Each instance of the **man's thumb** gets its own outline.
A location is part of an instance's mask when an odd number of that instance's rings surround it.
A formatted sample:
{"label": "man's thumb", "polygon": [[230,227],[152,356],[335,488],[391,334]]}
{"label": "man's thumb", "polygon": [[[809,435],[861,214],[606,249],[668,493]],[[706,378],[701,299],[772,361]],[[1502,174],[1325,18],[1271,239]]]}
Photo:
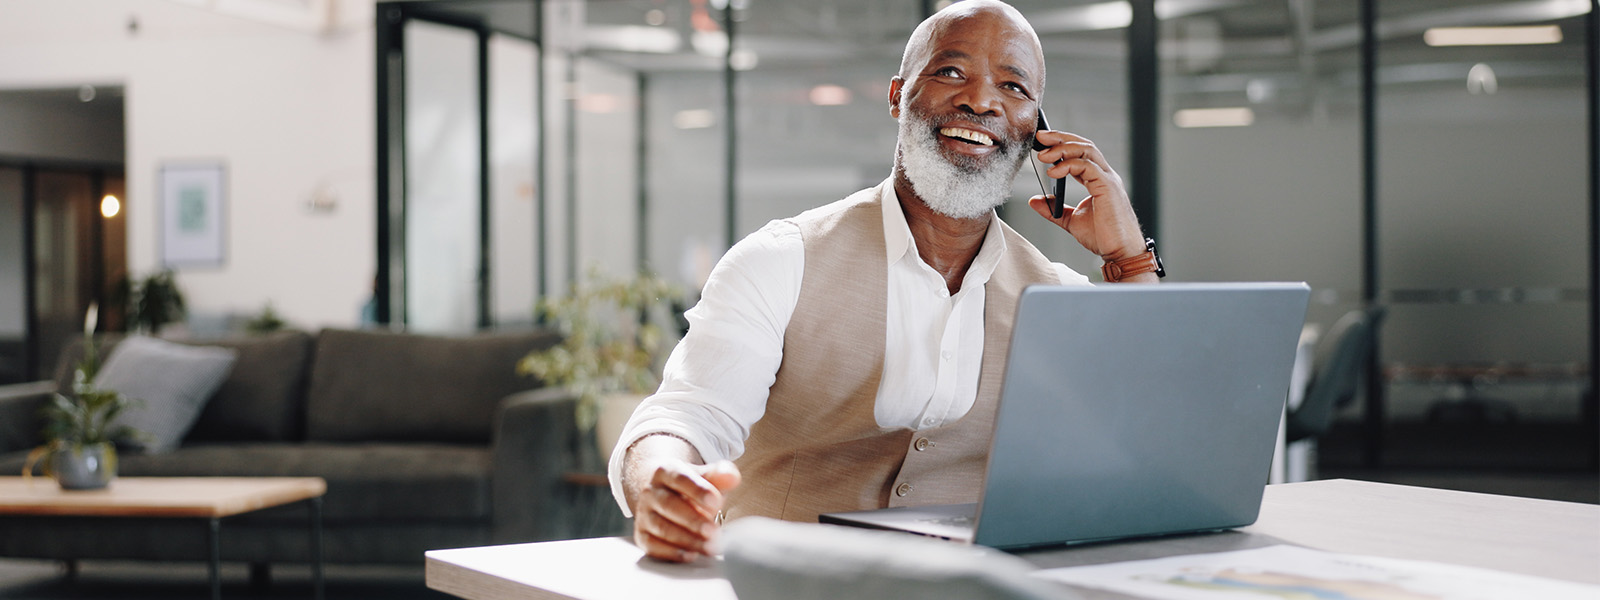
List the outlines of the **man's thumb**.
{"label": "man's thumb", "polygon": [[741,476],[738,469],[731,461],[722,460],[707,466],[702,475],[710,483],[721,491],[726,491],[738,486],[741,480]]}

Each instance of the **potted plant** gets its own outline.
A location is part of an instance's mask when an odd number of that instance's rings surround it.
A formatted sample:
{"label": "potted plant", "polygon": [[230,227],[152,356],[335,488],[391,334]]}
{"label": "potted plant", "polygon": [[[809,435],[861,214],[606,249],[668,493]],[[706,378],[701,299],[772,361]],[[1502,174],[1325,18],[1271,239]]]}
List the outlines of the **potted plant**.
{"label": "potted plant", "polygon": [[136,281],[124,279],[120,282],[115,296],[124,303],[129,326],[135,330],[147,330],[150,335],[158,335],[163,325],[181,320],[186,312],[184,298],[175,281],[174,273],[170,270],[163,270]]}
{"label": "potted plant", "polygon": [[[86,333],[84,359],[75,367],[72,398],[57,392],[41,411],[45,419],[44,444],[30,452],[23,470],[24,476],[31,476],[34,463],[42,464],[45,474],[55,479],[64,490],[104,489],[117,475],[116,442],[134,439],[141,434],[131,427],[114,424],[116,417],[133,402],[115,391],[99,389],[92,384],[101,364],[92,333]],[[86,329],[93,332],[96,309],[91,306]]]}
{"label": "potted plant", "polygon": [[677,289],[655,276],[643,273],[629,280],[611,280],[592,270],[587,283],[577,285],[564,297],[541,299],[535,308],[538,318],[557,327],[564,337],[560,344],[527,355],[517,363],[518,374],[537,376],[547,384],[566,387],[578,395],[577,422],[580,431],[594,431],[602,456],[608,456],[635,405],[658,386],[660,361],[670,346],[659,323],[671,317],[669,313],[683,302]]}

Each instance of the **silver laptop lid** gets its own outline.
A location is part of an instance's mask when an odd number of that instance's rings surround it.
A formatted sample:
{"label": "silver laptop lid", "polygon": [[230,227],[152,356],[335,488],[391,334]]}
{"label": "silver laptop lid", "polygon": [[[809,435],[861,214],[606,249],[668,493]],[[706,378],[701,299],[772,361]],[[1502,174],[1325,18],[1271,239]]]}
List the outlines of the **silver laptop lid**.
{"label": "silver laptop lid", "polygon": [[974,540],[986,546],[1007,548],[1236,527],[1254,523],[1268,476],[1278,424],[1310,292],[1306,284],[1177,284],[1082,287],[1034,286],[1025,291],[1019,303]]}

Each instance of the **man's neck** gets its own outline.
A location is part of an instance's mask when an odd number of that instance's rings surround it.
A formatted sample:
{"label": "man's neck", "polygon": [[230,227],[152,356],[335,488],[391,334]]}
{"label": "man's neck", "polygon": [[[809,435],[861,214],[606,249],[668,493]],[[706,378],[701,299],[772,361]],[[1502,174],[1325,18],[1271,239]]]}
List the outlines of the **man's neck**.
{"label": "man's neck", "polygon": [[894,178],[895,191],[920,258],[942,276],[951,295],[958,292],[965,275],[982,246],[990,223],[991,215],[968,219],[957,219],[934,211],[917,195],[903,171],[897,169]]}

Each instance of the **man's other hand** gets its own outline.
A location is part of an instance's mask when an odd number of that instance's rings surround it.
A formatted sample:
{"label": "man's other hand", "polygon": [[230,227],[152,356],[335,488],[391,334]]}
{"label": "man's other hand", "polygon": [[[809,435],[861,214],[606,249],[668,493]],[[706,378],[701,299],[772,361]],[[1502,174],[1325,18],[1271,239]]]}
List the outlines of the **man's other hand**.
{"label": "man's other hand", "polygon": [[719,530],[717,516],[723,508],[724,493],[740,484],[740,475],[734,463],[722,461],[708,465],[693,464],[698,457],[679,454],[685,448],[688,454],[697,455],[687,443],[672,437],[650,435],[630,450],[630,457],[640,468],[632,475],[643,480],[629,486],[634,516],[634,540],[647,556],[665,561],[688,562],[704,555],[714,554],[711,544]]}

